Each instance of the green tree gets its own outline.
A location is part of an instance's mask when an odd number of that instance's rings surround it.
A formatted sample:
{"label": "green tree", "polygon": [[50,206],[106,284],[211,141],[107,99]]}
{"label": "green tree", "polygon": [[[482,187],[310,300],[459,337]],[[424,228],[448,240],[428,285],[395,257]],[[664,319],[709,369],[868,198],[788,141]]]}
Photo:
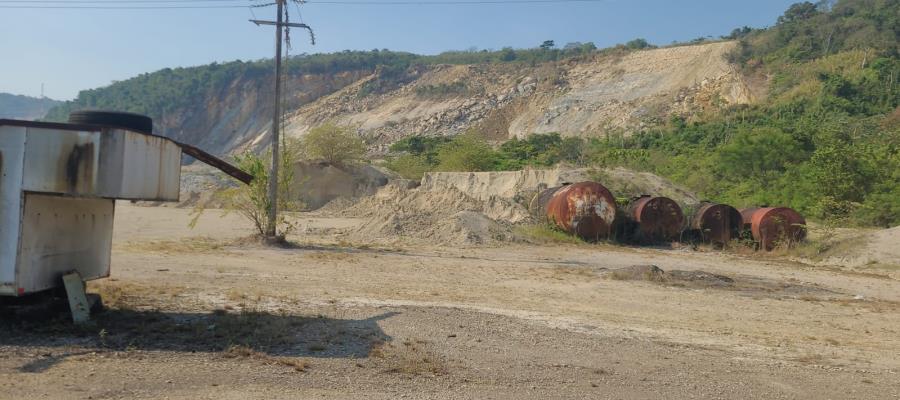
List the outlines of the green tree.
{"label": "green tree", "polygon": [[645,39],[641,38],[637,38],[626,43],[624,47],[631,49],[644,49],[652,46]]}
{"label": "green tree", "polygon": [[330,122],[311,129],[301,140],[302,146],[305,156],[309,159],[320,159],[330,163],[339,165],[357,162],[364,158],[366,150],[365,142],[361,138],[351,131],[350,127],[337,125]]}
{"label": "green tree", "polygon": [[805,2],[797,3],[791,5],[787,11],[780,17],[778,19],[777,24],[783,24],[808,19],[818,13],[817,6],[809,1]]}
{"label": "green tree", "polygon": [[721,148],[719,152],[721,172],[727,177],[737,179],[752,177],[753,178],[762,178],[773,173],[783,172],[791,165],[801,161],[806,157],[800,145],[792,136],[774,128],[766,127],[762,127],[739,133],[731,142]]}
{"label": "green tree", "polygon": [[442,171],[486,171],[493,170],[498,160],[497,154],[485,140],[475,132],[469,132],[455,136],[450,142],[440,146],[437,155],[437,170]]}

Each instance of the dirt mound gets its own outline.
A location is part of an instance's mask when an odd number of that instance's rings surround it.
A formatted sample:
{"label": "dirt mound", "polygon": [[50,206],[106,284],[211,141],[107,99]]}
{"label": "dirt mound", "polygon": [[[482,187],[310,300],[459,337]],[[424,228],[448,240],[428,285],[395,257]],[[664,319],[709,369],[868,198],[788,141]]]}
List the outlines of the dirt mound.
{"label": "dirt mound", "polygon": [[830,246],[824,255],[824,263],[841,265],[851,267],[873,266],[894,267],[900,267],[900,226],[892,228],[871,232],[842,240]]}
{"label": "dirt mound", "polygon": [[839,298],[848,299],[848,295],[813,284],[798,281],[793,279],[783,280],[739,275],[731,277],[712,273],[700,270],[675,270],[665,271],[654,265],[634,265],[628,267],[610,270],[602,270],[598,272],[599,276],[614,280],[651,282],[657,284],[672,287],[692,289],[713,289],[730,291],[750,296],[762,296],[781,299],[790,298]]}
{"label": "dirt mound", "polygon": [[476,199],[487,201],[493,198],[499,198],[523,204],[527,204],[536,193],[546,188],[559,186],[567,182],[571,183],[591,180],[599,182],[610,190],[616,197],[631,197],[645,194],[668,197],[683,205],[693,205],[699,202],[697,197],[686,189],[652,173],[638,172],[621,167],[608,169],[568,168],[563,167],[554,169],[493,172],[443,172],[427,173],[422,179],[422,187],[431,190],[456,189]]}
{"label": "dirt mound", "polygon": [[369,165],[334,165],[326,162],[305,161],[294,164],[293,172],[294,176],[292,187],[292,194],[296,200],[301,201],[308,209],[315,210],[320,208],[337,198],[356,198],[374,194],[378,188],[387,184],[391,175],[387,172]]}
{"label": "dirt mound", "polygon": [[633,197],[646,194],[667,197],[683,205],[694,205],[699,203],[699,199],[695,194],[680,186],[660,176],[647,172],[639,172],[620,167],[610,169],[606,169],[595,171],[592,177],[604,185],[617,197]]}
{"label": "dirt mound", "polygon": [[406,180],[392,181],[373,195],[362,199],[353,205],[335,213],[342,216],[367,218],[366,222],[349,235],[353,240],[391,242],[399,240],[440,244],[487,244],[510,237],[511,224],[526,221],[529,217],[527,211],[520,205],[495,197],[482,201],[469,196],[455,189],[429,190],[422,188],[411,188]]}

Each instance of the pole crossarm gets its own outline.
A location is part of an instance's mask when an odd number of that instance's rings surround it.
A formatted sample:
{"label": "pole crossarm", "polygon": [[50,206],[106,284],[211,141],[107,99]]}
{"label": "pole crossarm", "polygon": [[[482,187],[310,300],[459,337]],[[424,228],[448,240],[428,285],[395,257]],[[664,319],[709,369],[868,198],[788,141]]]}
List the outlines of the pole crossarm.
{"label": "pole crossarm", "polygon": [[252,19],[248,21],[255,23],[257,25],[263,25],[284,26],[311,29],[311,27],[305,24],[301,23],[295,23],[285,22],[279,23],[274,21],[258,20]]}

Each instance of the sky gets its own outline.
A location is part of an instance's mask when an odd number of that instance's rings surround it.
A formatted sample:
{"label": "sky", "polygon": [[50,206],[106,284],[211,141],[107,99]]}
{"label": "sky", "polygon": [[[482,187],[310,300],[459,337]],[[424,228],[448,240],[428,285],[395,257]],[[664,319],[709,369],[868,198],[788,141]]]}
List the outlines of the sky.
{"label": "sky", "polygon": [[[601,48],[641,37],[658,46],[705,36],[722,36],[739,26],[770,27],[794,0],[594,0],[553,3],[461,4],[392,4],[388,1],[366,4],[316,3],[312,0],[302,5],[290,4],[291,21],[301,20],[314,28],[318,42],[312,47],[303,32],[294,31],[293,53],[383,49],[429,54],[450,50],[536,47],[545,40],[554,40],[559,47],[569,42],[593,42]],[[247,19],[274,19],[275,7],[250,8],[245,5],[263,3],[268,0],[196,0],[188,4],[181,0],[147,1],[137,5],[228,5],[240,8],[194,9],[15,9],[8,6],[57,6],[68,1],[82,1],[78,6],[133,6],[132,0],[97,0],[91,4],[80,0],[48,2],[0,0],[0,92],[40,96],[42,83],[46,97],[63,100],[73,99],[80,90],[104,86],[140,74],[170,67],[202,65],[213,62],[270,58],[274,52],[274,31],[272,26],[256,26]]]}

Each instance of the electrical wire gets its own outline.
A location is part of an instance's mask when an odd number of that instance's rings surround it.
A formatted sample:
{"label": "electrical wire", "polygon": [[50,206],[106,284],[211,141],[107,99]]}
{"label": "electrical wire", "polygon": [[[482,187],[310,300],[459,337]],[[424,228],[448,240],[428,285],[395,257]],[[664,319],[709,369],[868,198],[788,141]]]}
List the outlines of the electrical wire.
{"label": "electrical wire", "polygon": [[[543,4],[566,3],[588,3],[605,2],[609,0],[437,0],[433,1],[413,0],[388,0],[384,1],[362,0],[310,0],[299,2],[303,4],[317,5],[480,5],[503,4]],[[247,0],[0,0],[1,4],[11,4],[11,6],[0,6],[0,7],[15,8],[35,7],[58,8],[81,4],[96,5],[91,7],[104,7],[108,4],[112,7],[129,4],[181,4],[177,7],[198,7],[191,3],[228,3],[243,2]],[[225,7],[234,8],[243,6],[219,5],[211,5],[203,7]],[[167,5],[159,7],[176,7]]]}
{"label": "electrical wire", "polygon": [[246,0],[0,0],[0,3],[31,4],[118,4],[146,4],[163,3],[178,4],[201,3],[218,3],[241,2],[246,2]]}
{"label": "electrical wire", "polygon": [[592,3],[607,2],[610,0],[439,0],[433,1],[411,0],[392,0],[384,1],[362,0],[307,0],[305,4],[316,5],[316,4],[323,5],[479,5],[502,4],[544,4],[567,3]]}
{"label": "electrical wire", "polygon": [[209,6],[192,5],[184,6],[16,6],[0,5],[0,9],[79,9],[102,10],[141,10],[164,9],[230,9],[245,8],[248,6],[237,5],[231,6],[227,5]]}

